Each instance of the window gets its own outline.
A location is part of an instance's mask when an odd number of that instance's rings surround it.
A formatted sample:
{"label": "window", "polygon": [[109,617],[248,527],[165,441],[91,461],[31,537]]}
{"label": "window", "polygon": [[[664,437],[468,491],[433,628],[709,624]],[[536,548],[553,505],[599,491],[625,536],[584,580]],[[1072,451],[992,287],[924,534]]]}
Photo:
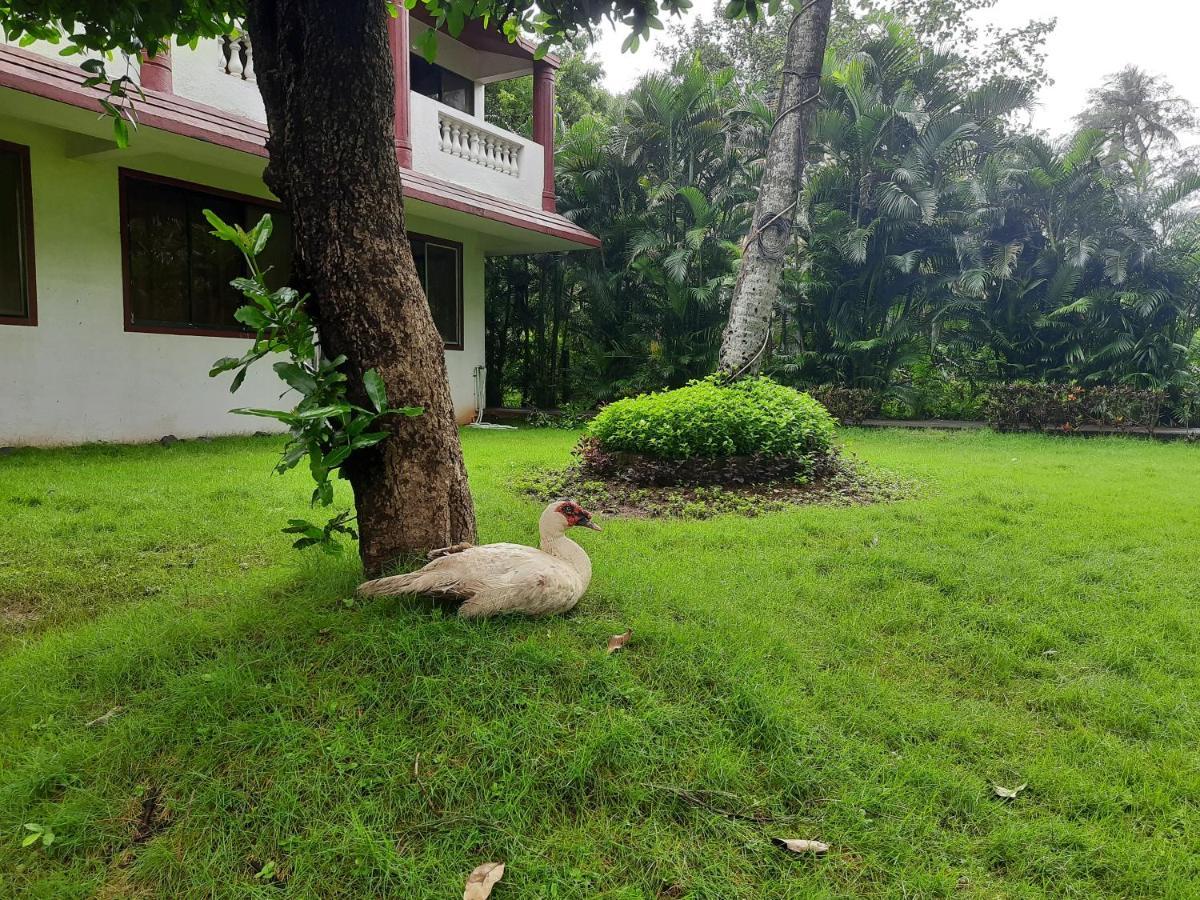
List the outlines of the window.
{"label": "window", "polygon": [[33,259],[32,205],[28,148],[0,142],[0,324],[36,325],[35,285]]}
{"label": "window", "polygon": [[412,91],[436,100],[450,107],[474,116],[474,82],[439,65],[427,62],[422,55],[413,53],[410,56],[410,83]]}
{"label": "window", "polygon": [[419,235],[410,234],[409,238],[418,276],[424,289],[437,327],[448,349],[461,350],[463,345],[462,245],[452,241]]}
{"label": "window", "polygon": [[272,213],[274,228],[272,237],[260,258],[272,288],[286,284],[290,273],[291,240],[290,219],[267,201],[206,190],[183,182],[122,170],[120,176],[125,282],[126,330],[217,335],[249,334],[250,330],[235,320],[234,313],[246,300],[229,282],[248,273],[240,253],[233,245],[214,237],[202,210],[210,209],[226,221],[250,228],[267,212]]}

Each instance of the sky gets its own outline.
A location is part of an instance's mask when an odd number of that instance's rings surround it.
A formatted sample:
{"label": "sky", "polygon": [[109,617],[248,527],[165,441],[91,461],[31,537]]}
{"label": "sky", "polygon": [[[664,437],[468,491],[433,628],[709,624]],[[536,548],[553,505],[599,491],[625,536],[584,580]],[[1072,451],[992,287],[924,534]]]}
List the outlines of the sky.
{"label": "sky", "polygon": [[[1036,17],[1058,16],[1058,26],[1048,42],[1048,70],[1055,83],[1043,91],[1032,117],[1033,126],[1057,135],[1071,128],[1071,118],[1083,108],[1088,90],[1101,84],[1107,75],[1131,63],[1164,77],[1175,86],[1177,94],[1200,106],[1200,4],[1185,0],[1061,0],[998,0],[996,7],[986,13],[986,21],[1013,27]],[[595,48],[606,68],[605,86],[612,91],[627,90],[640,74],[662,67],[654,48],[665,39],[657,36],[633,54],[619,52],[624,34],[605,34]],[[711,0],[696,0],[692,14],[711,15]]]}

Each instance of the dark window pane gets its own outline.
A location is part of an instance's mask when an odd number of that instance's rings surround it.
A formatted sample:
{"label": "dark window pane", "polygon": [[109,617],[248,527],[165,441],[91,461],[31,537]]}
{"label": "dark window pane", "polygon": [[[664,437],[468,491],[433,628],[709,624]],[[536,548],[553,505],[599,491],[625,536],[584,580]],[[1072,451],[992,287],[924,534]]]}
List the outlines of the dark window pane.
{"label": "dark window pane", "polygon": [[[235,311],[247,301],[229,282],[248,273],[244,260],[236,247],[213,236],[203,211],[210,210],[228,222],[252,228],[268,209],[259,205],[174,185],[129,177],[124,181],[130,304],[134,324],[228,331],[246,330],[235,318]],[[272,211],[273,234],[260,258],[271,288],[283,286],[290,277],[291,245],[290,219],[280,212]]]}
{"label": "dark window pane", "polygon": [[190,270],[191,310],[189,324],[199,328],[214,329],[243,327],[234,319],[234,312],[242,303],[242,296],[229,285],[231,281],[245,273],[245,263],[237,247],[211,234],[212,228],[203,215],[204,208],[211,210],[227,222],[239,222],[242,218],[244,204],[228,199],[194,194],[189,198],[188,223],[190,231]]}
{"label": "dark window pane", "polygon": [[410,238],[411,248],[418,279],[424,291],[426,284],[426,262],[425,253],[426,245],[425,241],[419,238]]}
{"label": "dark window pane", "polygon": [[440,99],[441,90],[440,67],[427,62],[421,54],[410,53],[410,84],[411,90],[419,94],[436,99]]}
{"label": "dark window pane", "polygon": [[459,254],[457,248],[428,242],[425,251],[426,269],[425,278],[426,292],[436,325],[445,342],[449,344],[460,344],[459,309],[460,292],[459,277]]}
{"label": "dark window pane", "polygon": [[151,182],[130,179],[126,184],[125,209],[127,224],[130,307],[134,322],[144,324],[179,324],[189,322],[187,199],[184,191]]}
{"label": "dark window pane", "polygon": [[27,203],[23,156],[12,150],[0,148],[0,317],[13,317],[22,318],[28,315],[28,261],[25,257],[27,244],[25,231]]}
{"label": "dark window pane", "polygon": [[472,82],[462,76],[447,70],[442,70],[442,102],[452,108],[474,115],[474,86]]}
{"label": "dark window pane", "polygon": [[439,65],[427,62],[422,55],[410,52],[410,86],[412,91],[439,101],[453,108],[474,115],[474,83],[468,79]]}

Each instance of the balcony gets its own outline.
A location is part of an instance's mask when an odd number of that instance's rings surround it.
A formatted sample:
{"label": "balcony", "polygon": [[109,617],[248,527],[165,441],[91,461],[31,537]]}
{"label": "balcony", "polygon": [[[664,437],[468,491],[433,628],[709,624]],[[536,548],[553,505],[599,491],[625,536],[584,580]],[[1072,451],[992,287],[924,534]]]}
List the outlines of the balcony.
{"label": "balcony", "polygon": [[[511,44],[498,33],[485,30],[477,23],[469,23],[457,40],[440,33],[437,65],[431,66],[410,52],[413,40],[430,27],[422,11],[407,12],[401,7],[400,15],[389,21],[389,37],[397,85],[395,110],[397,159],[402,167],[536,210],[554,211],[553,176],[554,60],[534,61],[533,48],[521,42]],[[172,93],[265,123],[265,117],[255,81],[252,43],[247,36],[201,40],[195,48],[175,47],[167,57],[143,60],[142,77],[144,87]],[[531,140],[489,124],[483,117],[485,84],[533,74],[534,78],[534,136]],[[428,90],[427,77],[433,69],[454,80],[454,107],[434,98],[443,94]]]}
{"label": "balcony", "polygon": [[409,108],[412,169],[435,177],[469,187],[476,191],[516,202],[529,207],[540,208],[543,188],[543,148],[532,141],[492,125],[481,119],[414,92],[409,93]]}

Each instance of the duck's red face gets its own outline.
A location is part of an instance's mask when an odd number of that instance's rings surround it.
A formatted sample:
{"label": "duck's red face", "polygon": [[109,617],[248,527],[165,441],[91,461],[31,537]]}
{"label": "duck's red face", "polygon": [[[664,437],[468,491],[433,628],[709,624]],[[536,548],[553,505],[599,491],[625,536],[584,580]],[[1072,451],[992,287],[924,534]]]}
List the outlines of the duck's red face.
{"label": "duck's red face", "polygon": [[601,531],[600,527],[591,520],[591,515],[581,506],[573,501],[564,501],[558,505],[557,510],[567,521],[569,526],[576,526],[588,528],[597,531]]}

